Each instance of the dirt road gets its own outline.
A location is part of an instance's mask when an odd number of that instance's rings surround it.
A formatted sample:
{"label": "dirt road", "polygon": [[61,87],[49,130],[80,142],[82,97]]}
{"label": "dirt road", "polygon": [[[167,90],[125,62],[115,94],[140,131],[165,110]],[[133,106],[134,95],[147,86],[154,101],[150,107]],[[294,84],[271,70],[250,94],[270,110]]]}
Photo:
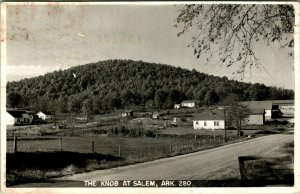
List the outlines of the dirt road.
{"label": "dirt road", "polygon": [[294,135],[284,134],[280,134],[278,135],[271,135],[257,138],[247,141],[228,145],[216,148],[180,156],[174,157],[138,164],[105,170],[101,170],[59,178],[57,180],[81,181],[88,180],[199,180],[204,179],[207,174],[217,171],[222,168],[234,164],[238,165],[238,156],[247,155],[258,155],[273,148],[281,145],[286,142],[293,140]]}

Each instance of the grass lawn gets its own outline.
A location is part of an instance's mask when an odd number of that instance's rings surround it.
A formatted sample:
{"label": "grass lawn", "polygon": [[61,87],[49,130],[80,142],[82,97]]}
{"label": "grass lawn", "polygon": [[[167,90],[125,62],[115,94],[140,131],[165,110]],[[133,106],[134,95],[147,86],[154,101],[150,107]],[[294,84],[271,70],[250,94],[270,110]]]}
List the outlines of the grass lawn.
{"label": "grass lawn", "polygon": [[[263,152],[257,155],[259,159],[251,161],[245,162],[245,167],[249,181],[241,182],[241,177],[238,162],[237,160],[235,165],[231,165],[221,169],[216,172],[207,175],[203,179],[209,180],[205,183],[201,183],[209,187],[211,183],[215,185],[215,180],[217,180],[220,186],[263,186],[264,183],[272,185],[272,184],[277,185],[276,184],[292,186],[294,182],[293,178],[294,176],[294,167],[293,163],[294,151],[294,142],[289,142],[281,146],[275,147],[267,152]],[[214,180],[213,182],[209,182],[212,180]]]}

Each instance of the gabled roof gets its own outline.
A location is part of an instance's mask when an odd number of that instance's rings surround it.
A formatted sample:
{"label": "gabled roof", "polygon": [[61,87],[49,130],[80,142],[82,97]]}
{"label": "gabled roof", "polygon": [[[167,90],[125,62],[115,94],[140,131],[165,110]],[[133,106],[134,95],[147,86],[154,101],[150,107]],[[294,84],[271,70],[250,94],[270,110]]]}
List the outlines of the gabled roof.
{"label": "gabled roof", "polygon": [[132,113],[134,111],[130,110],[125,110],[121,113]]}
{"label": "gabled roof", "polygon": [[27,112],[26,111],[14,110],[9,110],[7,111],[12,117],[17,118],[22,118],[23,116],[23,114],[27,114]]}
{"label": "gabled roof", "polygon": [[240,102],[240,104],[245,105],[247,108],[252,109],[262,109],[260,108],[267,110],[271,110],[272,108],[272,103],[273,105],[272,101],[242,101],[244,102]]}
{"label": "gabled roof", "polygon": [[45,114],[46,115],[53,115],[53,113],[46,111],[41,111],[37,112],[40,113],[40,112]]}
{"label": "gabled roof", "polygon": [[182,103],[195,103],[197,101],[195,100],[186,100],[182,101]]}
{"label": "gabled roof", "polygon": [[194,114],[193,117],[194,117],[193,120],[224,120],[224,111],[222,110],[217,109],[213,110],[205,110],[199,113]]}
{"label": "gabled roof", "polygon": [[253,109],[248,109],[246,113],[244,114],[247,115],[264,115],[265,113],[265,109],[261,108],[251,108]]}

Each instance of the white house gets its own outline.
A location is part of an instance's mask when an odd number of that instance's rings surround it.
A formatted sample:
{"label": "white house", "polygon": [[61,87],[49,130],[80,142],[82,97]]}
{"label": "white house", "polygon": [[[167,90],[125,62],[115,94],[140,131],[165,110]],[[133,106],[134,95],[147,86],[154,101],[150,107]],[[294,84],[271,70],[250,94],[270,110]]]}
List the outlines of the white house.
{"label": "white house", "polygon": [[184,100],[186,101],[182,101],[181,106],[181,107],[185,107],[189,108],[196,107],[196,101],[194,100]]}
{"label": "white house", "polygon": [[122,117],[128,117],[133,116],[133,111],[126,111],[122,112]]}
{"label": "white house", "polygon": [[32,123],[33,117],[33,116],[29,114],[25,111],[15,110],[10,110],[6,111],[6,125],[27,125]]}
{"label": "white house", "polygon": [[175,104],[174,107],[176,109],[180,109],[181,108],[181,104]]}
{"label": "white house", "polygon": [[53,114],[45,111],[39,111],[37,114],[39,118],[43,119],[44,120],[48,120],[53,118]]}
{"label": "white house", "polygon": [[218,129],[225,129],[224,120],[224,111],[219,109],[215,109],[217,110],[204,110],[203,112],[195,114],[194,116],[193,123],[193,128],[196,129],[213,129],[211,130]]}

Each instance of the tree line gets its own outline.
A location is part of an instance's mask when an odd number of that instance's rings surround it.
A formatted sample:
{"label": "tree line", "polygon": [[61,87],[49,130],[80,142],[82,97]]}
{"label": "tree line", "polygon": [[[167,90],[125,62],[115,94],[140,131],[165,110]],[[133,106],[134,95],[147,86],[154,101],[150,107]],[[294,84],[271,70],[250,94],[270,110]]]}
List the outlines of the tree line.
{"label": "tree line", "polygon": [[290,99],[294,99],[294,91],[275,87],[268,87],[263,84],[256,83],[254,84],[230,80],[226,77],[218,77],[202,73],[195,70],[189,70],[168,65],[149,63],[140,61],[124,60],[108,60],[95,63],[73,67],[66,70],[55,71],[42,76],[15,81],[7,83],[7,108],[27,108],[33,110],[42,110],[60,112],[66,113],[71,112],[77,113],[86,112],[93,114],[102,112],[108,110],[133,107],[145,107],[148,109],[165,109],[172,108],[175,103],[180,103],[182,100],[191,99],[197,100],[201,106],[207,106],[219,104],[230,95],[235,95],[240,100],[269,100]]}

